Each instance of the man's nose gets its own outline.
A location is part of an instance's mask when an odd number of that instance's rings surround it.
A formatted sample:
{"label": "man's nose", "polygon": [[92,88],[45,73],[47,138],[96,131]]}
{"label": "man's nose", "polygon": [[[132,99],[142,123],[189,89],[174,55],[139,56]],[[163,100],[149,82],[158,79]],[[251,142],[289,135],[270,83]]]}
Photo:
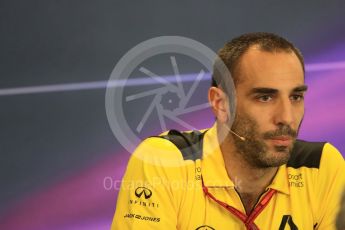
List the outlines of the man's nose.
{"label": "man's nose", "polygon": [[293,106],[290,99],[289,98],[285,99],[282,98],[278,103],[276,108],[275,115],[275,124],[278,125],[287,125],[291,126],[293,122],[293,116],[294,118],[293,110]]}

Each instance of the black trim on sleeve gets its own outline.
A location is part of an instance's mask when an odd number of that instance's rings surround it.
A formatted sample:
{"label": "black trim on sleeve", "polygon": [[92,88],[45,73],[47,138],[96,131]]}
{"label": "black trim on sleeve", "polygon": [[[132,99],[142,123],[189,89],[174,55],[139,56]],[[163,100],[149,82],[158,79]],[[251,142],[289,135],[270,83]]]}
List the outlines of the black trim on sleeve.
{"label": "black trim on sleeve", "polygon": [[[157,136],[171,142],[179,149],[182,154],[184,160],[193,160],[202,159],[203,149],[203,139],[204,135],[207,131],[201,133],[200,131],[196,130],[189,132],[182,132],[175,130],[170,130],[167,134],[162,136]],[[314,168],[319,168],[323,148],[326,142],[309,142],[301,140],[296,140],[291,155],[286,167],[298,168],[303,167]]]}
{"label": "black trim on sleeve", "polygon": [[158,137],[163,138],[172,142],[181,152],[184,160],[192,160],[194,161],[202,158],[203,148],[203,137],[207,130],[206,131],[202,133],[199,131],[195,130],[191,132],[180,132],[176,130],[170,130],[167,135],[160,136]]}
{"label": "black trim on sleeve", "polygon": [[287,164],[287,167],[298,168],[302,167],[302,166],[310,168],[319,168],[323,148],[326,142],[308,142],[301,140],[297,140],[294,146],[292,151],[291,156]]}

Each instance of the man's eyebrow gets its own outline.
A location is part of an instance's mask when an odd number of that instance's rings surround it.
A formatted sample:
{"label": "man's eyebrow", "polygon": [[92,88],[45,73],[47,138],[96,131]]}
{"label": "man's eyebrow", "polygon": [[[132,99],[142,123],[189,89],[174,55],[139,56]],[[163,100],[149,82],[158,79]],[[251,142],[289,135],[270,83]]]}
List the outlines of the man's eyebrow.
{"label": "man's eyebrow", "polygon": [[296,87],[291,91],[296,92],[303,92],[307,91],[308,87],[307,85],[304,85]]}
{"label": "man's eyebrow", "polygon": [[[256,87],[258,88],[254,88],[248,93],[251,94],[276,94],[278,93],[278,89],[263,87]],[[292,92],[303,92],[307,91],[308,87],[307,85],[300,85],[302,86],[298,86],[294,88],[293,88]]]}
{"label": "man's eyebrow", "polygon": [[251,89],[250,93],[248,94],[274,94],[278,92],[278,90],[277,89],[269,88],[261,87],[257,87],[259,88],[255,88]]}

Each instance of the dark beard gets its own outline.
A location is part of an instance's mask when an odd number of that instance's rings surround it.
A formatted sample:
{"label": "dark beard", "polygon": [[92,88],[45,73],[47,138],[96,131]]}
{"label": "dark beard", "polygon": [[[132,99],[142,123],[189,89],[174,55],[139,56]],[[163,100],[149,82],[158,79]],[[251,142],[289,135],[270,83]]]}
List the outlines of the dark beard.
{"label": "dark beard", "polygon": [[257,168],[262,168],[277,167],[287,163],[290,157],[293,145],[288,147],[284,146],[275,146],[274,152],[278,153],[270,157],[268,147],[264,141],[265,139],[269,139],[278,136],[286,135],[291,137],[295,141],[297,135],[297,131],[293,130],[290,126],[284,125],[279,126],[277,130],[271,131],[266,132],[262,134],[259,133],[257,123],[251,118],[247,115],[236,115],[232,128],[233,131],[243,137],[245,137],[244,141],[237,137],[233,135],[233,141],[237,151],[250,166]]}

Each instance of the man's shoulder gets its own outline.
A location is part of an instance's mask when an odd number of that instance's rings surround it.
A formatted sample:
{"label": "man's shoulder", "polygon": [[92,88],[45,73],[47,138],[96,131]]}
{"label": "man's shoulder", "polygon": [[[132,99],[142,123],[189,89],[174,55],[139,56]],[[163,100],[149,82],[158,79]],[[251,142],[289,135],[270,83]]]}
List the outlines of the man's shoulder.
{"label": "man's shoulder", "polygon": [[179,164],[188,160],[194,160],[201,159],[202,155],[202,146],[204,133],[208,130],[207,129],[203,130],[183,131],[170,130],[161,134],[157,136],[153,136],[149,137],[142,141],[133,154],[135,157],[139,157],[143,160],[151,162],[153,161],[157,162],[173,164]]}
{"label": "man's shoulder", "polygon": [[290,159],[287,164],[287,167],[298,168],[302,167],[313,168],[320,168],[321,162],[325,162],[325,160],[329,164],[336,161],[343,160],[342,156],[336,148],[331,144],[327,142],[312,142],[301,140],[297,140],[293,148]]}
{"label": "man's shoulder", "polygon": [[158,136],[158,137],[166,140],[173,144],[179,151],[182,156],[184,160],[192,160],[194,161],[202,158],[203,148],[203,138],[208,129],[203,129],[205,130],[195,130],[182,132],[177,130],[171,130],[162,134],[162,135]]}
{"label": "man's shoulder", "polygon": [[297,140],[294,145],[294,146],[292,150],[290,159],[287,164],[288,167],[297,168],[303,167],[314,168],[319,168],[322,154],[324,146],[326,142],[310,142],[301,140]]}

